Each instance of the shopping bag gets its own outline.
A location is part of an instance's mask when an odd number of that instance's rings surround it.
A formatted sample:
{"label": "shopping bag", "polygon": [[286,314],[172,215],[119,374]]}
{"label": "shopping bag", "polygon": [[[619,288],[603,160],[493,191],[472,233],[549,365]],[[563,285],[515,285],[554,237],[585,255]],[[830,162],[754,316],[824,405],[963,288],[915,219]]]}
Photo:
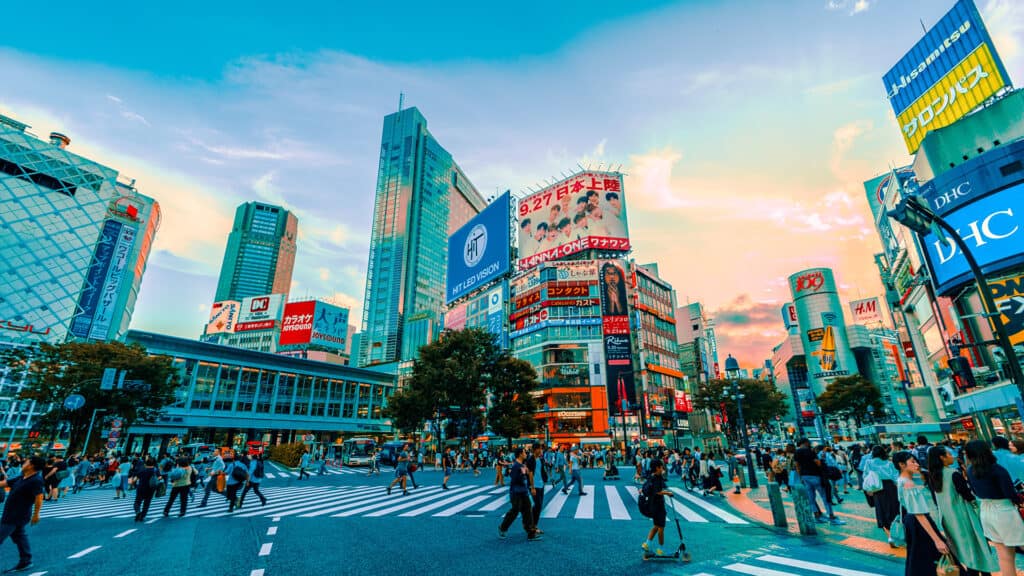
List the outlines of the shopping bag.
{"label": "shopping bag", "polygon": [[936,568],[936,572],[937,576],[960,576],[961,572],[958,564],[952,554],[947,553],[942,556],[938,562]]}

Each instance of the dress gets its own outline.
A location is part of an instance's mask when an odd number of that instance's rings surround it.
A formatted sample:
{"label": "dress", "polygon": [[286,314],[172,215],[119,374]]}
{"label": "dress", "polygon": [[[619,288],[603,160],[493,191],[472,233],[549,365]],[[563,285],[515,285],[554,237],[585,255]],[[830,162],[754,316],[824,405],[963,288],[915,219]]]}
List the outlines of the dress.
{"label": "dress", "polygon": [[903,520],[906,532],[907,552],[905,570],[905,576],[933,576],[936,572],[936,563],[941,557],[932,539],[923,526],[921,522],[928,522],[936,533],[939,533],[930,515],[927,491],[924,487],[916,484],[911,480],[901,477],[896,480],[900,503],[906,510]]}
{"label": "dress", "polygon": [[934,493],[938,511],[937,521],[946,536],[952,551],[961,564],[967,568],[981,572],[998,573],[1000,568],[996,556],[984,536],[976,499],[969,487],[967,479],[960,470],[947,467],[943,470],[942,491]]}
{"label": "dress", "polygon": [[868,504],[874,508],[876,519],[876,523],[879,528],[888,529],[894,520],[900,516],[900,507],[895,480],[898,476],[894,466],[891,461],[881,459],[865,457],[862,468],[864,475],[869,471],[874,471],[882,481],[882,490],[872,494],[864,493]]}

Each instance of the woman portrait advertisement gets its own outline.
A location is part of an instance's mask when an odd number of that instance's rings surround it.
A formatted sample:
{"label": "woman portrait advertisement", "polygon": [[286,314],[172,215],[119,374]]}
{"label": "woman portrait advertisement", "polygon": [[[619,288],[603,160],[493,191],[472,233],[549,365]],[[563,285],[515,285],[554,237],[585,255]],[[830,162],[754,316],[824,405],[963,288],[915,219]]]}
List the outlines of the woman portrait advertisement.
{"label": "woman portrait advertisement", "polygon": [[602,312],[603,316],[622,316],[628,314],[626,304],[627,300],[624,273],[620,265],[610,261],[603,264],[601,268]]}

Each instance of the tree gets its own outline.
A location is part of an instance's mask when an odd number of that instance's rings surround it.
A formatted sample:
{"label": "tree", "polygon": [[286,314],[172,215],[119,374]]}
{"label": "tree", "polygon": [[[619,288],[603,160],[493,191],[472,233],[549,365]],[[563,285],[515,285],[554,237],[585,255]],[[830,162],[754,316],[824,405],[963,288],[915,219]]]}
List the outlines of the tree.
{"label": "tree", "polygon": [[511,449],[513,439],[536,430],[536,421],[534,417],[536,410],[536,404],[530,392],[538,387],[537,373],[529,362],[504,355],[498,361],[490,379],[491,406],[488,412],[488,423],[491,430],[507,439],[508,444]]}
{"label": "tree", "polygon": [[[776,389],[772,383],[760,380],[737,379],[743,399],[744,420],[747,425],[754,424],[763,427],[778,416],[785,414],[787,410],[787,397]],[[731,397],[732,381],[715,379],[699,387],[694,397],[694,407],[701,410],[707,409],[714,414],[720,414],[724,405],[728,421],[728,428],[735,431],[738,420],[738,412],[736,402]]]}
{"label": "tree", "polygon": [[869,406],[880,414],[885,410],[881,397],[881,393],[877,386],[862,376],[858,374],[836,378],[827,388],[825,392],[817,397],[817,404],[823,414],[844,418],[853,418],[859,427],[862,421],[869,413]]}
{"label": "tree", "polygon": [[[122,430],[129,430],[135,423],[155,421],[163,412],[163,408],[174,401],[176,390],[179,384],[178,371],[174,368],[170,357],[149,355],[142,346],[135,344],[129,346],[119,342],[71,342],[56,345],[42,344],[33,349],[16,349],[8,352],[4,359],[5,364],[26,370],[26,385],[19,395],[20,400],[33,400],[42,405],[51,405],[52,409],[37,421],[45,436],[51,436],[58,419],[69,426],[69,453],[79,448],[86,435],[93,409],[106,409],[105,419],[120,418],[123,422]],[[130,389],[101,390],[100,385],[105,367],[126,371],[125,381],[141,384]],[[74,411],[62,409],[65,399],[72,394],[81,394],[85,399],[85,405]],[[99,439],[99,435],[94,433],[93,438]]]}

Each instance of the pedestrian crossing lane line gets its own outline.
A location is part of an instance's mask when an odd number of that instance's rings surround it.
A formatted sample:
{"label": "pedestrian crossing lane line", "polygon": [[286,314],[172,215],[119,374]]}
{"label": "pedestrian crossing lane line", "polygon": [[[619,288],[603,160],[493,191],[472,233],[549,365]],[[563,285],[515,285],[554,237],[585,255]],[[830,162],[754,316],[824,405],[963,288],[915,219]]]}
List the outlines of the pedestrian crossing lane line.
{"label": "pedestrian crossing lane line", "polygon": [[[227,515],[227,503],[226,499],[223,495],[217,494],[218,499],[213,501],[216,505],[209,504],[205,507],[191,510],[186,514],[186,517],[210,516],[222,516]],[[303,491],[302,496],[307,498],[311,495],[320,495],[328,493],[333,489],[329,487],[310,487],[311,489]],[[225,498],[224,500],[220,500],[220,498]],[[269,499],[270,495],[266,495]]]}
{"label": "pedestrian crossing lane line", "polygon": [[728,523],[733,524],[749,524],[749,522],[718,507],[710,504],[694,496],[689,494],[678,488],[671,488],[672,492],[704,509]]}
{"label": "pedestrian crossing lane line", "polygon": [[[707,519],[701,516],[691,509],[673,499],[669,499],[665,501],[675,508],[675,509],[685,520],[696,523],[705,523],[709,522]],[[639,491],[635,486],[625,486],[626,490],[630,493],[634,501],[638,501]]]}
{"label": "pedestrian crossing lane line", "polygon": [[788,558],[771,555],[765,555],[757,558],[758,562],[759,561],[819,572],[836,576],[880,576],[880,574],[836,567],[795,559]]}
{"label": "pedestrian crossing lane line", "polygon": [[500,508],[509,502],[509,498],[507,495],[503,495],[492,501],[492,502],[481,508],[479,510],[483,512],[492,512]]}
{"label": "pedestrian crossing lane line", "polygon": [[[448,498],[435,502],[431,504],[399,515],[402,517],[412,517],[417,516],[462,500],[466,497],[486,490],[486,487],[463,491]],[[383,515],[387,510],[372,513],[366,516],[371,517]]]}
{"label": "pedestrian crossing lane line", "polygon": [[284,498],[267,507],[261,507],[253,511],[234,515],[242,517],[273,517],[286,516],[310,511],[315,509],[333,505],[366,495],[372,492],[372,488],[367,488],[339,491],[328,488],[323,491],[307,494],[299,498]]}
{"label": "pedestrian crossing lane line", "polygon": [[612,520],[630,520],[631,518],[615,486],[608,485],[604,487],[611,514]]}
{"label": "pedestrian crossing lane line", "polygon": [[483,501],[487,500],[489,497],[485,495],[477,496],[445,510],[439,513],[433,514],[436,517],[450,517]]}
{"label": "pedestrian crossing lane line", "polygon": [[347,517],[382,508],[390,508],[389,512],[405,509],[422,503],[444,497],[447,494],[438,487],[434,487],[422,492],[418,493],[410,499],[404,497],[401,504],[388,506],[397,501],[392,497],[385,498],[387,501],[370,504],[336,514],[331,517]]}
{"label": "pedestrian crossing lane line", "polygon": [[[298,515],[301,518],[314,517],[332,514],[342,511],[347,511],[356,507],[366,508],[368,510],[383,506],[396,501],[396,496],[386,494],[383,491],[378,493],[370,493],[372,494],[340,505]],[[426,488],[426,493],[437,491],[440,489]],[[417,496],[421,495],[425,492],[421,491]],[[366,504],[369,502],[376,502],[373,504]],[[379,491],[381,487],[377,487]]]}
{"label": "pedestrian crossing lane line", "polygon": [[594,519],[594,503],[596,486],[591,486],[589,490],[584,490],[585,487],[581,484],[581,489],[578,496],[579,500],[574,518],[579,519]]}
{"label": "pedestrian crossing lane line", "polygon": [[561,491],[557,491],[555,494],[543,509],[541,515],[542,518],[557,518],[561,510],[568,498],[567,494]]}
{"label": "pedestrian crossing lane line", "polygon": [[789,572],[785,572],[777,570],[755,566],[744,563],[735,563],[730,565],[724,566],[724,569],[752,576],[796,576],[796,574]]}

